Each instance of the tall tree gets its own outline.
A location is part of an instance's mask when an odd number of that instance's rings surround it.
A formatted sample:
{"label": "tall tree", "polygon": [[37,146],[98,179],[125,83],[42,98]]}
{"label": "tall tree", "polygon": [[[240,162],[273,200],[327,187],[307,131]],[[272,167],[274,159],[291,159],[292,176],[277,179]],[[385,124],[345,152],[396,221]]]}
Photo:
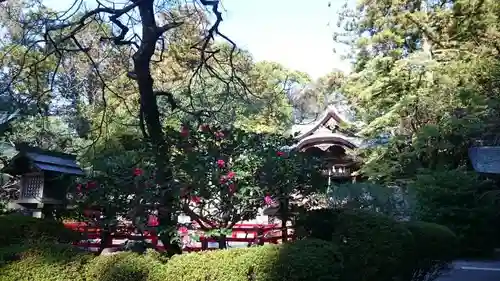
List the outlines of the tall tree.
{"label": "tall tree", "polygon": [[[499,219],[497,214],[492,214],[490,206],[484,206],[478,194],[490,190],[493,185],[484,181],[484,177],[471,177],[468,172],[471,168],[468,158],[468,148],[477,142],[498,145],[498,128],[491,125],[498,122],[499,110],[498,80],[499,60],[498,41],[500,6],[497,1],[469,0],[442,1],[420,0],[402,0],[398,1],[361,1],[357,8],[343,11],[340,18],[345,31],[336,35],[336,39],[349,44],[355,70],[347,79],[341,90],[354,105],[358,116],[366,124],[362,132],[368,137],[385,137],[389,140],[387,144],[362,151],[365,158],[364,172],[370,179],[387,184],[407,187],[417,195],[417,204],[416,214],[423,218],[446,224],[458,232],[466,244],[484,244],[468,230],[473,229],[479,233],[490,232],[484,227]],[[478,222],[474,227],[461,216],[457,210],[470,215],[472,221]],[[475,194],[462,197],[467,203],[459,202],[461,194]],[[464,184],[463,178],[471,179],[469,183]]]}
{"label": "tall tree", "polygon": [[[33,58],[26,64],[22,64],[20,73],[33,73],[33,71],[47,66],[47,58],[60,61],[66,56],[78,52],[85,55],[91,64],[92,70],[103,83],[102,77],[107,66],[99,61],[95,46],[86,43],[80,35],[85,28],[92,24],[99,26],[112,25],[109,30],[103,30],[103,35],[99,37],[100,42],[110,43],[116,48],[130,49],[132,55],[126,61],[132,65],[127,76],[136,83],[139,94],[139,113],[142,130],[146,139],[151,143],[155,158],[155,179],[162,192],[162,207],[159,215],[161,224],[165,230],[161,237],[165,245],[172,245],[171,236],[175,222],[176,199],[178,192],[172,184],[172,175],[164,156],[169,154],[170,144],[166,143],[162,127],[162,123],[156,96],[163,94],[155,89],[152,71],[153,63],[157,53],[161,53],[168,46],[167,33],[182,25],[184,21],[167,16],[176,8],[170,3],[152,0],[140,1],[133,0],[118,4],[111,2],[105,5],[99,2],[90,10],[75,2],[77,8],[77,16],[70,10],[64,11],[48,12],[44,6],[36,2],[26,3],[31,13],[38,16],[34,18],[19,17],[19,13],[27,9],[17,9],[18,14],[8,14],[9,18],[12,22],[21,25],[23,31],[36,27],[42,31],[43,36],[35,36],[37,40],[32,45],[40,50],[40,54],[29,52]],[[218,1],[199,0],[192,3],[193,9],[209,8],[216,18],[207,29],[203,37],[196,45],[200,58],[200,68],[204,67],[211,54],[218,51],[210,43],[219,35],[232,45],[231,52],[235,49],[234,43],[221,33],[218,29],[222,19]],[[39,100],[50,100],[51,95],[43,88],[37,92]],[[5,1],[2,8],[18,7],[10,1]],[[53,67],[52,77],[44,77],[45,82],[56,76],[58,69]],[[40,85],[37,75],[28,85]],[[172,109],[179,107],[173,100],[169,100]],[[158,21],[157,14],[167,15],[164,20]],[[230,84],[237,80],[231,74]]]}

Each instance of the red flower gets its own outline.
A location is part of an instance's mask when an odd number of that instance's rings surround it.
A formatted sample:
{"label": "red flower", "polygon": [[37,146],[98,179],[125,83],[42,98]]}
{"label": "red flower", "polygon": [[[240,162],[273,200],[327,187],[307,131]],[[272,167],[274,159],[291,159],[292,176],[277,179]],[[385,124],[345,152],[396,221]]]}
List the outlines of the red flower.
{"label": "red flower", "polygon": [[197,196],[192,196],[191,198],[191,202],[195,203],[196,204],[202,203],[201,202],[201,198]]}
{"label": "red flower", "polygon": [[237,174],[233,171],[231,171],[227,174],[227,178],[230,179],[234,178],[236,175]]}
{"label": "red flower", "polygon": [[188,137],[189,135],[189,128],[185,126],[182,126],[180,132],[181,136],[184,137]]}
{"label": "red flower", "polygon": [[266,205],[271,205],[273,202],[273,200],[271,196],[265,196],[264,201]]}
{"label": "red flower", "polygon": [[181,234],[187,234],[188,232],[188,228],[184,226],[180,226],[182,227],[178,227],[180,228],[178,229]]}
{"label": "red flower", "polygon": [[199,130],[202,132],[208,132],[210,130],[210,126],[207,124],[203,124],[199,126]]}
{"label": "red flower", "polygon": [[225,161],[221,159],[219,159],[218,161],[217,159],[217,165],[220,167],[218,168],[223,168],[225,164]]}
{"label": "red flower", "polygon": [[286,154],[284,152],[280,151],[279,151],[276,153],[278,157],[282,157]]}
{"label": "red flower", "polygon": [[227,177],[226,176],[222,176],[219,181],[221,185],[222,184],[223,184],[227,182]]}
{"label": "red flower", "polygon": [[219,131],[215,133],[216,138],[221,139],[225,136],[223,132],[221,131]]}
{"label": "red flower", "polygon": [[87,183],[86,186],[87,189],[91,189],[97,187],[97,183],[95,181],[91,181]]}
{"label": "red flower", "polygon": [[231,194],[231,195],[235,193],[236,189],[236,185],[233,183],[232,182],[229,186],[229,194]]}
{"label": "red flower", "polygon": [[148,220],[148,226],[153,227],[158,226],[159,224],[159,222],[157,216],[153,215],[149,215]]}
{"label": "red flower", "polygon": [[76,187],[76,189],[79,193],[81,191],[82,187],[81,183],[80,185],[79,183]]}
{"label": "red flower", "polygon": [[133,172],[134,176],[141,176],[143,174],[143,170],[139,168],[134,168]]}

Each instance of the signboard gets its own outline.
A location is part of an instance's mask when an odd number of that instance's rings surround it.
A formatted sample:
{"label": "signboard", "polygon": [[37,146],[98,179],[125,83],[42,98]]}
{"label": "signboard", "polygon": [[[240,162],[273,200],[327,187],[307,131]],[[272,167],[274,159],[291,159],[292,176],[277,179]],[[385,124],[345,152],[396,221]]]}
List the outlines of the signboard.
{"label": "signboard", "polygon": [[500,174],[500,146],[484,146],[482,147],[473,147],[469,148],[469,157],[471,161],[473,168],[478,172],[483,173],[496,174]]}

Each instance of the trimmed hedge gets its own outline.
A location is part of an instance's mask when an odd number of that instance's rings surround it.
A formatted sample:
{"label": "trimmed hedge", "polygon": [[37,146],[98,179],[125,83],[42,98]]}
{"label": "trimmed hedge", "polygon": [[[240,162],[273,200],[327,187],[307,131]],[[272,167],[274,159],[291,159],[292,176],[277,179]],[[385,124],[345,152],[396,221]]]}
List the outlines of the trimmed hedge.
{"label": "trimmed hedge", "polygon": [[99,256],[93,259],[92,262],[87,264],[85,272],[86,280],[107,281],[162,281],[161,274],[164,270],[164,265],[150,255],[140,255],[136,253],[128,252],[123,252],[108,256]]}
{"label": "trimmed hedge", "polygon": [[67,228],[60,222],[48,219],[42,219],[31,217],[14,214],[4,215],[0,216],[0,247],[3,247],[15,244],[19,244],[37,242],[41,240],[66,243],[79,240],[80,234]]}
{"label": "trimmed hedge", "polygon": [[339,281],[342,268],[341,259],[335,246],[329,242],[317,240],[303,240],[283,245],[269,245],[258,247],[213,251],[180,255],[172,257],[165,265],[160,259],[151,254],[141,255],[130,253],[121,253],[109,256],[101,256],[97,257],[79,251],[69,246],[40,245],[28,250],[23,250],[18,247],[13,247],[10,254],[0,255],[0,259],[4,258],[3,262],[0,261],[0,280],[5,281],[177,281],[206,281],[275,281],[279,280],[296,281]]}
{"label": "trimmed hedge", "polygon": [[141,255],[129,252],[119,253],[109,256],[96,256],[78,249],[69,245],[40,243],[42,244],[22,245],[12,245],[6,248],[0,248],[0,280],[3,281],[167,281],[160,278],[165,271],[165,265],[160,262],[154,255],[149,254],[145,255]]}
{"label": "trimmed hedge", "polygon": [[188,254],[175,256],[167,262],[166,272],[161,280],[175,281],[196,280],[225,281],[275,281],[279,280],[296,281],[329,281],[340,280],[340,273],[342,269],[341,258],[335,245],[325,241],[311,239],[309,240],[300,240],[292,243],[280,245],[269,245],[257,247]]}
{"label": "trimmed hedge", "polygon": [[298,219],[296,223],[298,234],[303,237],[308,237],[331,241],[339,245],[339,250],[343,257],[344,267],[342,271],[341,280],[371,281],[376,280],[391,280],[407,275],[407,269],[404,265],[409,261],[408,252],[412,250],[413,242],[412,234],[406,227],[387,216],[369,211],[346,209],[321,209],[308,212]]}
{"label": "trimmed hedge", "polygon": [[438,224],[418,221],[404,223],[411,232],[415,242],[415,246],[413,251],[412,272],[412,280],[432,280],[441,274],[444,270],[448,269],[448,265],[459,255],[459,241],[457,237],[449,228]]}
{"label": "trimmed hedge", "polygon": [[[174,256],[165,263],[157,252],[149,251],[144,255],[129,252],[97,257],[68,245],[53,243],[59,236],[58,232],[51,232],[58,224],[46,228],[40,227],[35,221],[36,231],[29,231],[27,235],[21,236],[23,244],[10,244],[6,247],[0,247],[0,281],[7,281],[198,281],[275,281],[279,280],[296,281],[335,281],[410,280],[417,281],[434,279],[455,257],[457,253],[458,238],[447,228],[437,224],[421,222],[397,222],[384,215],[358,210],[314,210],[297,220],[298,232],[304,239],[287,244],[202,252]],[[37,234],[54,238],[42,240],[44,243],[24,243],[35,239]],[[15,241],[9,235],[5,235],[4,241]]]}
{"label": "trimmed hedge", "polygon": [[92,260],[93,256],[82,252],[74,247],[68,245],[56,244],[39,244],[30,246],[24,245],[12,245],[9,247],[0,249],[0,280],[5,281],[87,281],[82,274],[86,264]]}

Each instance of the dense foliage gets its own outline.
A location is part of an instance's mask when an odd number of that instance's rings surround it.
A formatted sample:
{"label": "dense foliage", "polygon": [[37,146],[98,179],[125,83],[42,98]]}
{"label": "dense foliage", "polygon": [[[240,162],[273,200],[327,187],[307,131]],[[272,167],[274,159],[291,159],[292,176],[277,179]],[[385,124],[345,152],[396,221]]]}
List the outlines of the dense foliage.
{"label": "dense foliage", "polygon": [[35,281],[56,280],[81,280],[94,281],[141,280],[145,281],[176,280],[227,280],[228,276],[233,280],[248,280],[249,276],[254,280],[277,280],[286,276],[287,280],[340,280],[338,274],[341,269],[341,259],[336,250],[336,246],[328,242],[311,240],[307,240],[285,245],[271,245],[255,248],[238,249],[190,254],[175,256],[164,265],[153,252],[142,256],[130,253],[122,253],[112,256],[94,257],[65,246],[50,247],[49,245],[38,245],[30,249],[24,249],[17,247],[0,250],[0,279],[5,281],[14,280],[31,280]]}
{"label": "dense foliage", "polygon": [[411,231],[414,242],[414,248],[412,252],[413,257],[409,259],[411,279],[416,281],[420,280],[424,281],[433,280],[439,277],[443,271],[448,270],[452,261],[458,256],[459,250],[459,241],[455,234],[447,227],[433,223],[416,221],[406,223],[405,226]]}
{"label": "dense foliage", "polygon": [[79,233],[76,233],[69,229],[65,228],[63,223],[48,219],[41,219],[19,215],[11,215],[0,215],[0,247],[4,247],[12,244],[25,243],[30,243],[43,241],[69,243],[73,241],[78,241],[80,237]]}
{"label": "dense foliage", "polygon": [[[411,233],[403,226],[391,218],[384,215],[366,211],[358,211],[346,209],[321,209],[308,212],[296,222],[296,226],[301,232],[301,236],[310,237],[333,242],[339,246],[339,250],[343,257],[344,274],[343,279],[348,280],[389,280],[395,276],[400,276],[404,274],[404,263],[408,262],[408,253],[412,252],[412,240]],[[364,270],[359,270],[360,266]]]}
{"label": "dense foliage", "polygon": [[190,280],[206,279],[217,280],[227,280],[228,276],[233,280],[277,280],[281,279],[292,280],[339,280],[338,274],[341,269],[341,258],[338,254],[336,246],[327,242],[314,240],[305,240],[283,245],[269,245],[261,247],[200,254],[191,254],[175,257],[167,263],[166,275],[164,280],[182,280],[186,278]]}
{"label": "dense foliage", "polygon": [[397,222],[386,216],[365,211],[341,210],[325,210],[310,211],[297,222],[302,229],[299,241],[284,244],[176,255],[166,259],[156,252],[148,251],[143,254],[124,252],[106,256],[94,256],[68,245],[56,244],[49,240],[41,241],[17,240],[18,244],[11,244],[0,246],[0,280],[31,280],[35,281],[56,280],[83,280],[90,281],[141,280],[145,281],[186,280],[260,280],[271,281],[284,279],[301,281],[318,280],[401,280],[424,281],[434,280],[449,264],[456,256],[458,242],[453,232],[443,226],[431,223],[419,222]]}
{"label": "dense foliage", "polygon": [[[468,148],[475,145],[498,145],[498,126],[499,106],[498,78],[499,72],[498,41],[500,5],[497,1],[458,0],[448,1],[429,1],[398,0],[394,1],[360,1],[357,6],[346,6],[340,14],[339,30],[335,34],[336,43],[346,44],[348,51],[345,55],[353,60],[353,71],[341,85],[341,91],[351,103],[358,119],[362,122],[361,131],[367,138],[379,139],[383,144],[361,152],[365,162],[362,172],[371,180],[383,185],[400,186],[415,198],[416,218],[446,225],[455,231],[466,248],[490,249],[497,244],[498,231],[498,208],[494,206],[494,200],[483,201],[483,194],[499,194],[490,191],[497,187],[483,183],[488,174],[479,179],[472,170],[468,155]],[[478,235],[472,234],[472,228]]]}
{"label": "dense foliage", "polygon": [[473,172],[456,169],[457,170],[433,171],[423,171],[417,175],[415,182],[411,184],[411,188],[418,194],[419,202],[415,209],[415,215],[422,220],[446,225],[458,235],[463,255],[474,255],[489,254],[492,248],[498,246],[498,236],[499,230],[496,224],[500,218],[498,212],[499,204],[489,199],[483,195],[497,189],[493,181],[480,178],[477,174]]}
{"label": "dense foliage", "polygon": [[[184,125],[178,130],[168,130],[167,139],[176,144],[172,149],[173,153],[169,159],[177,198],[176,209],[189,216],[204,231],[210,230],[217,236],[224,234],[236,223],[255,218],[259,208],[266,206],[264,198],[269,197],[278,202],[287,199],[291,194],[306,196],[312,193],[323,192],[326,186],[325,178],[321,174],[322,161],[288,149],[294,142],[291,137],[286,138],[279,135],[250,133],[238,128],[225,129],[204,124],[197,128]],[[92,162],[94,168],[90,178],[84,179],[73,188],[72,201],[83,210],[97,209],[105,217],[97,221],[100,226],[113,228],[119,219],[129,220],[139,230],[147,230],[150,216],[158,214],[164,206],[160,200],[161,192],[154,179],[152,159],[141,148],[140,141],[135,147],[132,140],[128,140],[129,148],[119,153],[108,153],[97,156]],[[160,227],[155,229],[161,233],[170,230]]]}
{"label": "dense foliage", "polygon": [[[335,190],[339,201],[350,197],[349,207],[409,217],[408,202],[413,203],[411,217],[442,224],[456,232],[464,252],[486,252],[498,244],[500,214],[497,201],[499,193],[494,176],[473,173],[467,149],[474,145],[498,145],[500,50],[499,40],[500,4],[492,0],[430,0],[360,1],[356,7],[347,6],[340,12],[336,43],[347,45],[346,57],[353,61],[353,70],[348,74],[333,72],[313,82],[308,75],[273,62],[255,62],[249,52],[235,47],[230,40],[214,41],[218,28],[206,13],[193,6],[177,6],[161,1],[145,0],[123,12],[113,6],[91,15],[83,5],[76,13],[57,13],[37,1],[6,1],[0,2],[0,51],[0,110],[4,117],[16,112],[16,118],[3,122],[0,132],[0,160],[12,156],[11,144],[19,142],[78,154],[81,163],[91,171],[88,179],[75,186],[75,197],[82,208],[99,207],[109,201],[104,210],[106,218],[127,217],[138,227],[144,224],[150,211],[157,214],[163,231],[173,227],[176,214],[185,210],[206,226],[208,221],[218,227],[229,227],[239,219],[252,217],[266,194],[281,200],[291,193],[308,193],[321,190],[324,185],[313,171],[313,161],[279,150],[291,140],[274,134],[284,132],[294,122],[316,117],[329,103],[345,108],[348,102],[358,122],[360,135],[379,144],[356,152],[364,162],[361,173],[371,183],[341,186]],[[142,30],[145,34],[134,34],[133,39],[118,36],[124,25],[130,31]],[[394,206],[394,190],[403,198],[405,212]],[[1,197],[7,197],[16,192],[4,192],[4,185],[13,183],[0,177]],[[199,1],[202,5],[218,12],[218,1]],[[208,131],[197,126],[211,123]],[[162,12],[151,16],[153,10]]]}
{"label": "dense foliage", "polygon": [[[319,239],[332,242],[339,246],[338,250],[343,258],[342,280],[393,280],[394,276],[402,280],[412,280],[416,281],[433,280],[446,270],[450,264],[458,255],[458,240],[454,233],[446,227],[438,224],[422,222],[398,222],[391,217],[364,210],[340,209],[320,209],[307,212],[299,218],[296,224],[299,237],[305,237]],[[363,271],[359,269],[362,264]]]}

